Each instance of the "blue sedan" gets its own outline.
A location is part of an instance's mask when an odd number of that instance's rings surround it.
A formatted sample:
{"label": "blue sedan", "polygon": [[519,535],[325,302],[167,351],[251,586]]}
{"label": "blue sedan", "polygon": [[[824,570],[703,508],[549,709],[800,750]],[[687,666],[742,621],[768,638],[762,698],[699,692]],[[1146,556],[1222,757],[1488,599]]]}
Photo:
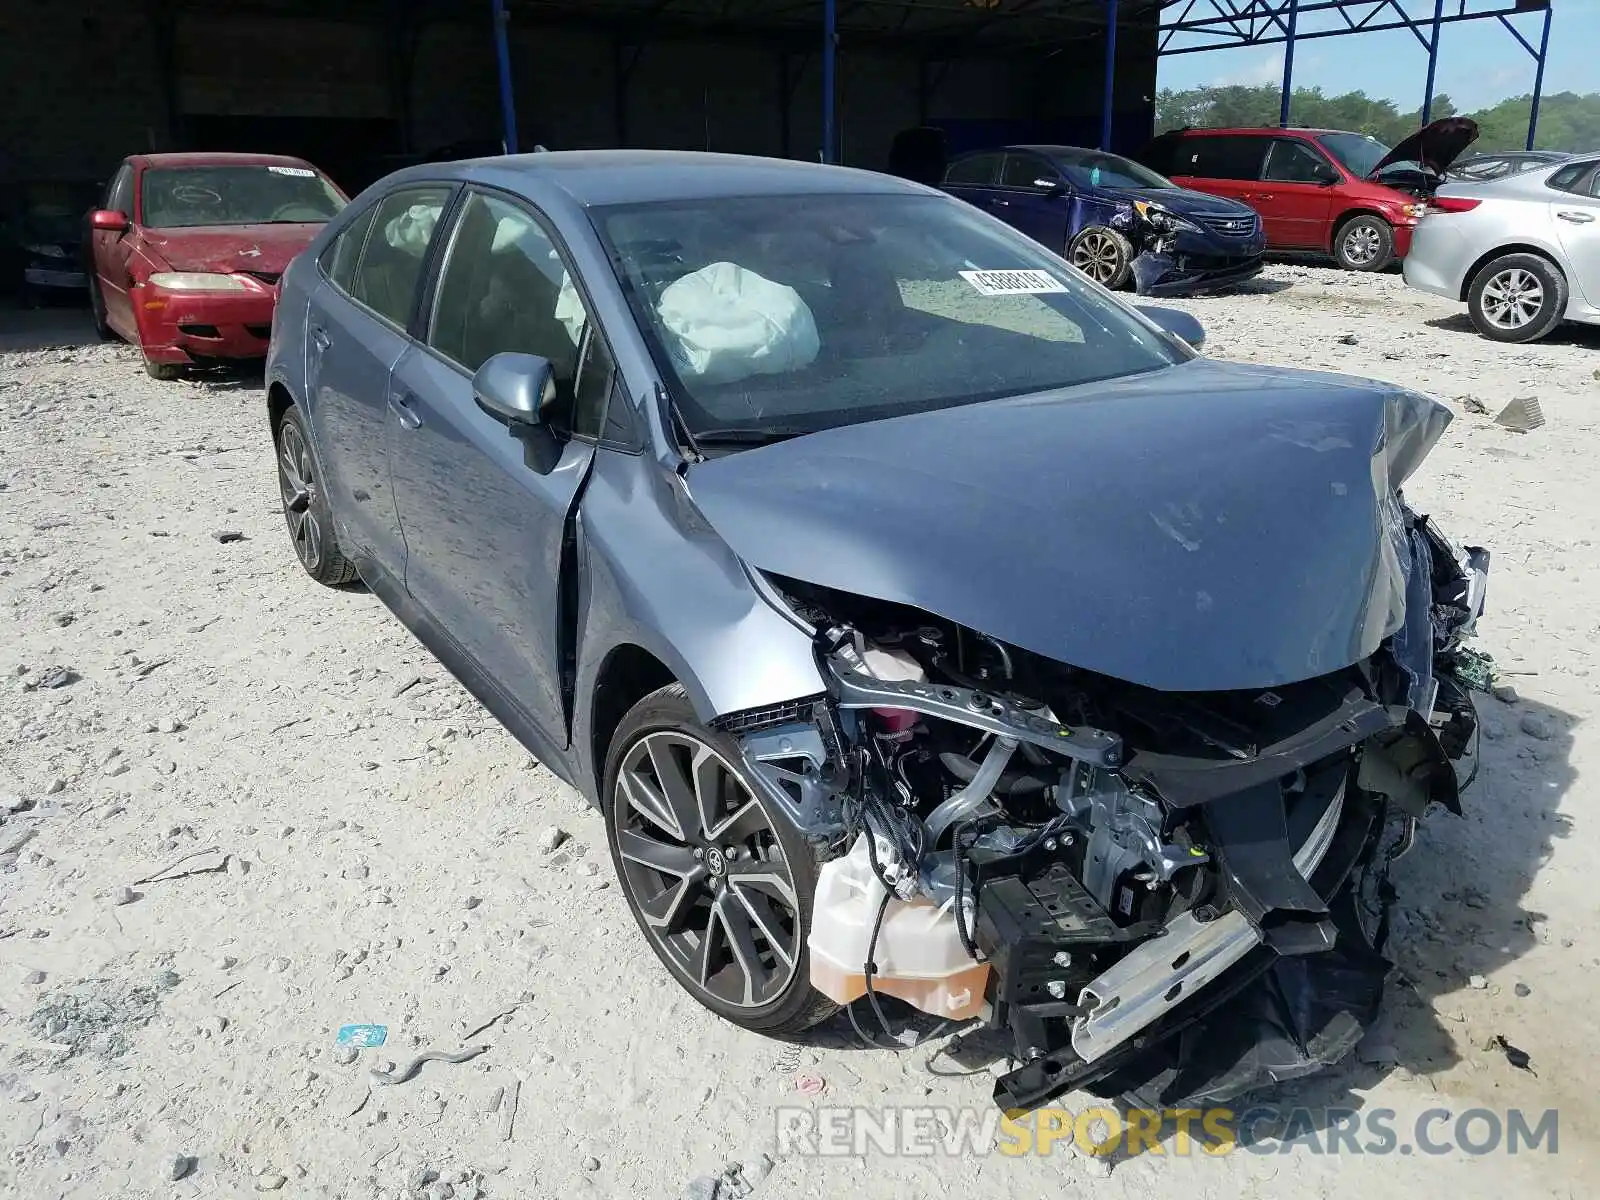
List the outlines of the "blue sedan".
{"label": "blue sedan", "polygon": [[[1271,1055],[1253,1053],[1262,1010],[1326,1013],[1347,1047],[1389,964],[1329,914],[1388,865],[1382,829],[1458,799],[1477,724],[1457,653],[1481,610],[1487,554],[1456,549],[1399,491],[1449,423],[1448,409],[1395,384],[1206,360],[1191,316],[1126,304],[1017,231],[934,189],[875,173],[747,157],[621,152],[537,154],[412,167],[380,180],[333,219],[283,275],[267,369],[267,415],[290,542],[304,572],[327,586],[362,580],[528,750],[600,808],[618,886],[661,967],[701,1005],[750,1031],[789,1036],[864,996],[885,1026],[880,993],[954,1020],[985,1012],[1021,1064],[997,1083],[997,1100],[1015,1109],[1155,1063],[1202,1017],[1247,1058],[1219,1063],[1234,1090],[1258,1059],[1301,1074],[1329,1057],[1328,1040],[1270,1027]],[[599,928],[619,970],[637,966],[624,938]]]}
{"label": "blue sedan", "polygon": [[1136,162],[1108,153],[1069,146],[1025,145],[978,152],[957,158],[946,168],[943,189],[995,215],[1064,257],[1105,287],[1124,288],[1137,274],[1140,293],[1159,295],[1210,290],[1250,278],[1260,271],[1266,238],[1257,212],[1241,202],[1184,189]]}

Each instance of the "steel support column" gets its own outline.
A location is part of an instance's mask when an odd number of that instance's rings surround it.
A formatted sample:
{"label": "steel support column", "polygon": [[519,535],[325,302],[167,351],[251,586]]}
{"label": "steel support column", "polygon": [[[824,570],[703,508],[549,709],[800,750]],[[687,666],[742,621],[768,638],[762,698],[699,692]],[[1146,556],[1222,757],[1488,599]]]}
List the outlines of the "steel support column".
{"label": "steel support column", "polygon": [[506,154],[516,154],[518,150],[516,116],[508,33],[508,17],[503,0],[491,0],[503,126],[503,148]]}
{"label": "steel support column", "polygon": [[1287,13],[1285,47],[1282,83],[1280,95],[1280,127],[1288,127],[1291,110],[1295,40],[1296,36],[1299,0],[1290,0]]}
{"label": "steel support column", "polygon": [[1105,0],[1107,23],[1103,86],[1102,128],[1099,149],[1110,152],[1112,139],[1115,85],[1115,71],[1117,40],[1118,0]]}
{"label": "steel support column", "polygon": [[1435,0],[1435,6],[1428,46],[1428,57],[1425,86],[1425,94],[1421,112],[1421,123],[1424,127],[1430,123],[1441,29],[1444,13],[1445,0]]}
{"label": "steel support column", "polygon": [[824,28],[822,70],[822,85],[823,121],[821,157],[824,163],[835,163],[837,158],[836,111],[837,0],[824,0]]}
{"label": "steel support column", "polygon": [[1538,55],[1535,56],[1536,69],[1525,148],[1530,151],[1534,149],[1542,92],[1542,87],[1553,11],[1546,7]]}

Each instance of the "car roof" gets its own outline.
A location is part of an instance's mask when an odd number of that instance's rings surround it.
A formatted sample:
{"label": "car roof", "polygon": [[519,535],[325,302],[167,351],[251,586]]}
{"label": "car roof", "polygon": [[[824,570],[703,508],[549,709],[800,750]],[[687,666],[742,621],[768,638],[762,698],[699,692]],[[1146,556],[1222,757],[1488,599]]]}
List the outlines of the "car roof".
{"label": "car roof", "polygon": [[260,153],[192,151],[135,154],[129,157],[129,161],[141,166],[159,168],[193,166],[278,166],[315,167],[306,160],[292,156]]}
{"label": "car roof", "polygon": [[933,189],[882,173],[772,158],[688,151],[600,150],[548,152],[419,165],[398,171],[389,182],[453,179],[495,186],[537,199],[541,193],[556,191],[580,207],[720,198],[806,194],[869,194],[942,195]]}
{"label": "car roof", "polygon": [[1282,136],[1313,136],[1334,133],[1349,133],[1353,131],[1314,127],[1282,126],[1256,126],[1254,127],[1238,127],[1202,128],[1194,127],[1172,130],[1160,136],[1215,136],[1219,135]]}

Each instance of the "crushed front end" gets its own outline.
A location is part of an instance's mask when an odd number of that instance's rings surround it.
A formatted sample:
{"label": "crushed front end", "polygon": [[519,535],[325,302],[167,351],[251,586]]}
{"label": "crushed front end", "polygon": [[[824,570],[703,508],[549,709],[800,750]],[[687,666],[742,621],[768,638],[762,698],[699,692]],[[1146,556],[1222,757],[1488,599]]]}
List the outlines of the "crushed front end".
{"label": "crushed front end", "polygon": [[1429,520],[1397,502],[1392,542],[1405,592],[1403,616],[1370,657],[1326,674],[1264,689],[1161,692],[1049,659],[918,610],[773,575],[766,580],[812,630],[828,693],[799,703],[726,719],[758,784],[825,853],[811,935],[813,984],[840,1001],[891,994],[946,1017],[980,1016],[1011,1039],[1016,1067],[996,1082],[995,1101],[1008,1110],[1030,1110],[1073,1088],[1139,1096],[1165,1106],[1215,1102],[1334,1063],[1350,1050],[1375,1014],[1384,978],[1388,867],[1410,846],[1417,820],[1435,804],[1455,812],[1474,771],[1478,731],[1471,692],[1488,684],[1487,660],[1466,648],[1483,605],[1488,553],[1452,545]]}

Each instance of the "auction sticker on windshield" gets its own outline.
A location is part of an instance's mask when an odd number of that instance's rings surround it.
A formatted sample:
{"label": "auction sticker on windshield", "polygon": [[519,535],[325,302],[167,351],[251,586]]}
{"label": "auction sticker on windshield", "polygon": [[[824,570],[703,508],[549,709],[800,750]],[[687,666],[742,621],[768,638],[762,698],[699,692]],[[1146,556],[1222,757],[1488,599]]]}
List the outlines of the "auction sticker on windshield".
{"label": "auction sticker on windshield", "polygon": [[974,289],[987,296],[1048,294],[1067,292],[1066,286],[1047,272],[1040,270],[974,270],[958,272]]}
{"label": "auction sticker on windshield", "polygon": [[270,172],[288,176],[308,178],[315,178],[315,172],[309,169],[274,165],[267,168]]}

